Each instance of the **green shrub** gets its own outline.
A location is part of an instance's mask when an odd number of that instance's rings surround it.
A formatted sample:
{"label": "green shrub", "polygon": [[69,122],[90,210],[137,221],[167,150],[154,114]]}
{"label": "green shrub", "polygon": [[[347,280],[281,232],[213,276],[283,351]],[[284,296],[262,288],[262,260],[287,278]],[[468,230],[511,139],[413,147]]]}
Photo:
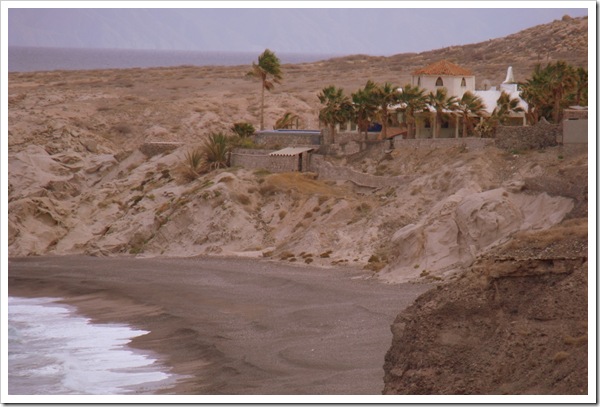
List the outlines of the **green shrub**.
{"label": "green shrub", "polygon": [[255,132],[256,131],[253,125],[249,123],[245,122],[237,122],[239,123],[234,123],[234,124],[231,129],[238,136],[243,139],[252,136]]}

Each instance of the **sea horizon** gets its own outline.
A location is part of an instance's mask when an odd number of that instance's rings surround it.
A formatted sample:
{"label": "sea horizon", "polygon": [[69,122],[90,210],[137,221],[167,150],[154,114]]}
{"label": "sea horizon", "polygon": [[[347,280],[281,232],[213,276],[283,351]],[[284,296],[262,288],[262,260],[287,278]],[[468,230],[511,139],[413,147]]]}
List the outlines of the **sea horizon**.
{"label": "sea horizon", "polygon": [[[243,51],[200,51],[178,50],[162,50],[103,48],[72,48],[52,47],[8,46],[8,72],[30,72],[64,70],[124,69],[133,68],[151,68],[185,66],[229,66],[248,65],[256,61],[261,52]],[[275,52],[283,64],[309,63],[344,56],[341,54],[299,53]]]}

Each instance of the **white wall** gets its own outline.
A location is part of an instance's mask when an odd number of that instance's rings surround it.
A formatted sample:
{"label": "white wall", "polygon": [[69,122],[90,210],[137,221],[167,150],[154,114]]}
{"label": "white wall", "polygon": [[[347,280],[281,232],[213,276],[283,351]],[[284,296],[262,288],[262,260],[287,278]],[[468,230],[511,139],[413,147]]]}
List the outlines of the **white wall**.
{"label": "white wall", "polygon": [[[460,99],[466,91],[474,92],[475,88],[475,76],[469,76],[462,77],[458,76],[438,76],[421,75],[412,77],[412,86],[420,86],[420,88],[425,89],[426,93],[435,92],[438,87],[435,85],[438,78],[441,77],[443,82],[444,86],[448,91],[448,96],[455,96]],[[465,79],[466,85],[465,87],[460,86],[463,78]],[[420,85],[418,85],[420,76]]]}

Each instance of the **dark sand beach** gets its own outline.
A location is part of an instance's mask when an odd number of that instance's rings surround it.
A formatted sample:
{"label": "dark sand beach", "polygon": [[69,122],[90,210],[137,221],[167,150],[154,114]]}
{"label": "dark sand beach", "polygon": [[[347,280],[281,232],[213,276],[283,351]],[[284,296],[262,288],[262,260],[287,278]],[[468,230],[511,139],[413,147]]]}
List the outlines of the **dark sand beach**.
{"label": "dark sand beach", "polygon": [[60,297],[96,322],[126,323],[151,333],[134,339],[131,346],[158,353],[173,372],[187,376],[173,387],[158,391],[165,394],[261,395],[382,394],[384,357],[392,339],[390,327],[396,315],[431,286],[407,284],[389,285],[370,278],[366,271],[348,268],[325,269],[284,264],[258,259],[222,258],[105,258],[77,256],[9,258],[8,295],[30,297],[47,296]]}

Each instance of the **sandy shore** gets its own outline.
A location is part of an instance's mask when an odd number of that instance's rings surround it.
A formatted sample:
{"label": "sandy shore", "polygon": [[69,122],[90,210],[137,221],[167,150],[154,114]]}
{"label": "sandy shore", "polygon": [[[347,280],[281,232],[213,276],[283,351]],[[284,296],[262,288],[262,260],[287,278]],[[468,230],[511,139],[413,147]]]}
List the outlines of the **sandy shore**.
{"label": "sandy shore", "polygon": [[210,258],[170,259],[101,258],[77,256],[15,258],[9,259],[8,288],[11,296],[59,296],[97,322],[125,323],[151,332],[134,340],[131,346],[158,353],[176,374],[188,375],[162,394],[254,394],[258,395],[281,394],[382,394],[384,356],[393,339],[390,327],[396,315],[429,287],[415,284],[387,285],[368,278],[364,271],[353,269],[324,269],[283,264],[257,259]]}

